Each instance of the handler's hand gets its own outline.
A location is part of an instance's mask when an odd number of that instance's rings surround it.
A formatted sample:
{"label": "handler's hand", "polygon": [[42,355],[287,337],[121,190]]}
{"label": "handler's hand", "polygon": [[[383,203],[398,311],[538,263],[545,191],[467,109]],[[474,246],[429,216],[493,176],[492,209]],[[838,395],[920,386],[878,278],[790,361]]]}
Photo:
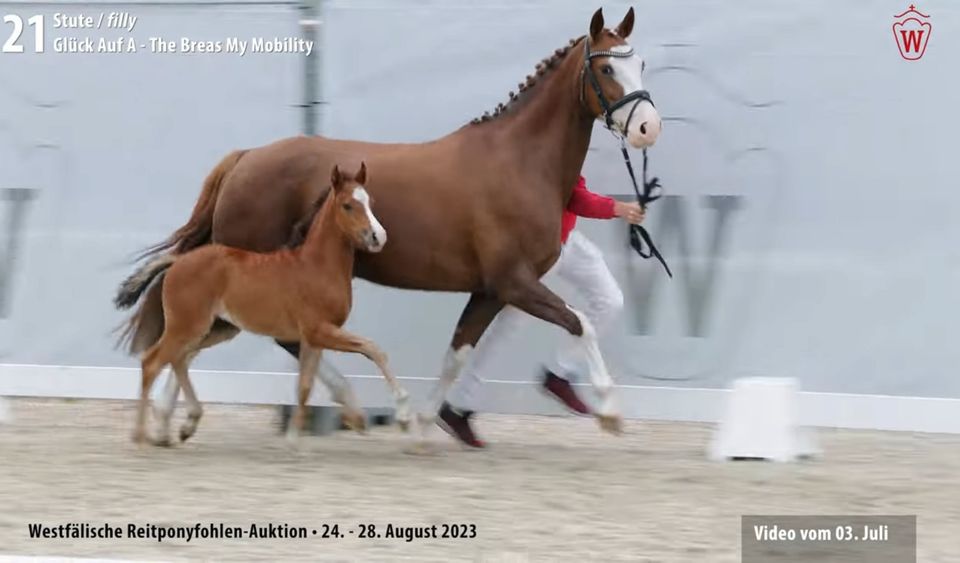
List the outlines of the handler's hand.
{"label": "handler's hand", "polygon": [[632,202],[626,202],[616,201],[614,205],[614,214],[632,224],[639,224],[645,219],[645,212],[638,203]]}

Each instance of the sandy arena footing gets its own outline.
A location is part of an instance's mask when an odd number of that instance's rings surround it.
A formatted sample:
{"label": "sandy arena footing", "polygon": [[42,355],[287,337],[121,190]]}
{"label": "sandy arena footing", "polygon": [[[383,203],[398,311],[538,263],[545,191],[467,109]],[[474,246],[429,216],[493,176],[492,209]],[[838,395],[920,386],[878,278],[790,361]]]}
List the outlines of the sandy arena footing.
{"label": "sandy arena footing", "polygon": [[[437,429],[438,456],[418,457],[402,453],[406,438],[395,428],[377,428],[365,436],[343,432],[334,436],[305,438],[300,452],[293,452],[276,430],[276,408],[208,405],[194,440],[171,449],[137,448],[129,439],[134,413],[132,402],[12,399],[13,424],[0,425],[0,554],[145,560],[382,561],[614,561],[738,563],[741,514],[918,514],[918,562],[960,562],[960,436],[856,431],[820,430],[824,458],[797,464],[707,461],[705,452],[712,427],[700,424],[628,421],[624,437],[604,435],[591,419],[481,415],[476,426],[492,446],[485,451],[464,451]],[[337,523],[344,538],[183,540],[30,539],[28,523],[55,525],[71,522],[192,526],[198,522],[244,526],[278,524],[321,530]],[[475,525],[475,539],[360,539],[356,533],[370,524],[381,534],[388,526]]]}

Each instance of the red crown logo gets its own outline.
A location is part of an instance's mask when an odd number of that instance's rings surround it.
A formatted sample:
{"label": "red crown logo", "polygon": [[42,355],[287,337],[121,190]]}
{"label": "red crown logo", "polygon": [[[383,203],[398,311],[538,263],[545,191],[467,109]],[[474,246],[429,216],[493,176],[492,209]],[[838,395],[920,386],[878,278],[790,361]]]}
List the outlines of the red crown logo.
{"label": "red crown logo", "polygon": [[918,60],[924,55],[932,30],[932,25],[927,20],[930,16],[919,12],[914,5],[910,5],[908,10],[894,17],[896,21],[893,25],[893,31],[898,48],[903,59],[908,60]]}

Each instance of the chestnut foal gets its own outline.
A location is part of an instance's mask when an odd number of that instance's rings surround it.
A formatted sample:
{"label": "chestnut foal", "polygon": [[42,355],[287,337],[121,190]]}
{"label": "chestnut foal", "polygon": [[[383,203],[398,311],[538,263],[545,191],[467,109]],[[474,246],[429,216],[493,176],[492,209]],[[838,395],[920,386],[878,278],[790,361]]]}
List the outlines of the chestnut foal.
{"label": "chestnut foal", "polygon": [[[220,245],[208,245],[179,256],[149,274],[153,277],[166,270],[162,294],[162,305],[166,321],[162,337],[142,356],[142,389],[133,440],[142,444],[146,439],[146,414],[152,382],[169,363],[188,401],[188,419],[179,433],[182,441],[194,434],[202,411],[188,375],[188,365],[200,350],[232,338],[238,333],[212,335],[211,327],[218,318],[244,330],[300,344],[298,391],[298,405],[290,426],[292,439],[303,429],[305,409],[323,349],[361,353],[376,364],[392,390],[397,403],[397,419],[402,428],[410,421],[409,396],[389,370],[385,354],[372,342],[342,330],[352,306],[352,281],[355,249],[378,253],[386,242],[386,232],[371,211],[371,200],[365,188],[366,167],[364,162],[354,177],[334,167],[331,173],[332,193],[317,200],[318,210],[300,247],[263,254]],[[344,405],[344,422],[356,430],[363,430],[365,419],[348,388],[333,387],[333,398]],[[160,445],[170,445],[166,428],[156,441]]]}

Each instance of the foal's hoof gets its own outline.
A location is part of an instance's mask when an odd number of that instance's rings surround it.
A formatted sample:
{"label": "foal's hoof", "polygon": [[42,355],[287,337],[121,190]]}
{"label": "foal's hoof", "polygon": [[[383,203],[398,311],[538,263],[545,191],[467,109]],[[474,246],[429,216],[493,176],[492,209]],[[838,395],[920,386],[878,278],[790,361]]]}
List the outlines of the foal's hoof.
{"label": "foal's hoof", "polygon": [[198,424],[202,414],[202,412],[189,414],[184,424],[180,427],[179,436],[181,442],[184,442],[194,435],[198,427]]}
{"label": "foal's hoof", "polygon": [[357,432],[361,434],[366,434],[366,416],[361,412],[357,412],[355,413],[343,413],[342,418],[343,424],[349,429]]}
{"label": "foal's hoof", "polygon": [[597,414],[596,417],[601,429],[615,435],[621,435],[623,432],[623,419],[618,415],[609,415]]}

